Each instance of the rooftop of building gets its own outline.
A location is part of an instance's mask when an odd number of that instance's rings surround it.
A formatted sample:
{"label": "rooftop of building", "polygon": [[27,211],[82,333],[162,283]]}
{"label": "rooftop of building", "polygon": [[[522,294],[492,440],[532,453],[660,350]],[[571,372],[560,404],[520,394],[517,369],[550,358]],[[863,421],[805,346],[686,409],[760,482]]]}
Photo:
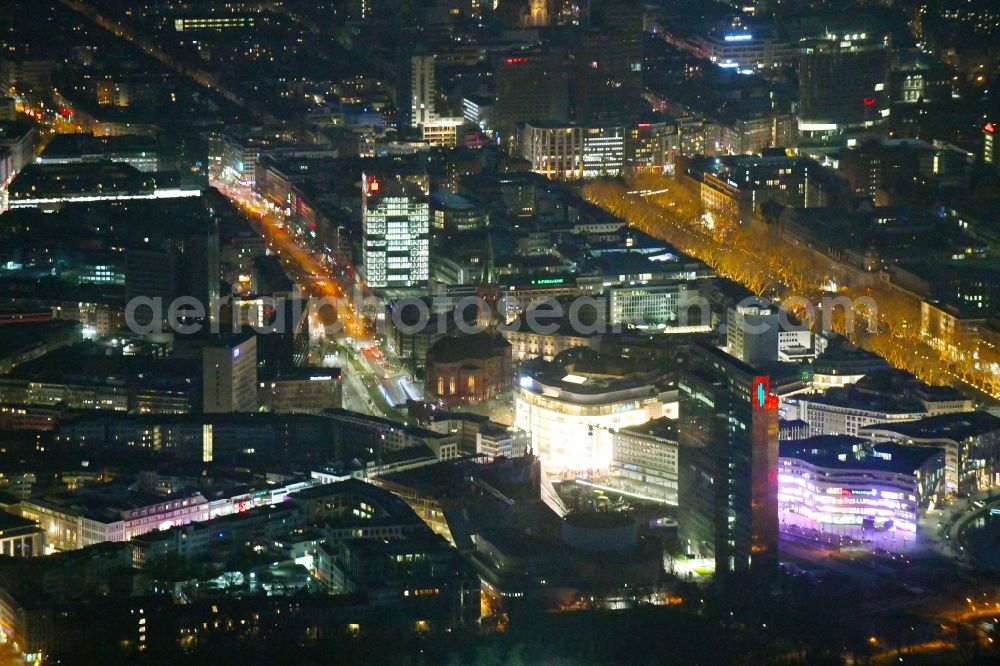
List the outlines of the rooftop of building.
{"label": "rooftop of building", "polygon": [[849,250],[873,260],[879,259],[886,263],[909,263],[915,257],[922,257],[926,262],[946,261],[959,254],[965,255],[971,248],[973,255],[985,253],[985,244],[972,238],[968,233],[946,223],[925,210],[899,206],[870,207],[866,199],[856,198],[845,206],[835,205],[823,207],[791,208],[782,213],[783,222],[794,235],[818,244]]}
{"label": "rooftop of building", "polygon": [[894,433],[906,438],[917,440],[941,440],[960,441],[970,438],[1000,431],[1000,418],[983,411],[971,411],[936,415],[913,421],[877,424],[862,428],[860,432],[870,432],[885,431]]}
{"label": "rooftop of building", "polygon": [[[455,330],[455,315],[460,316],[467,325],[475,325],[478,316],[475,308],[466,308],[461,311],[436,312],[432,310],[433,302],[431,297],[421,298],[427,307],[427,311],[414,306],[407,298],[396,302],[391,302],[386,305],[386,322],[394,325],[399,323],[402,336],[420,335],[439,336]],[[429,312],[429,317],[423,318],[422,312]]]}
{"label": "rooftop of building", "polygon": [[625,359],[602,355],[587,347],[577,347],[560,352],[551,362],[537,359],[524,363],[521,373],[521,385],[523,389],[545,392],[545,387],[557,388],[569,395],[596,397],[627,391],[630,396],[640,393],[652,396],[657,394],[656,383],[661,373],[654,372],[654,376],[647,376],[650,367],[636,367]]}
{"label": "rooftop of building", "polygon": [[567,278],[575,268],[572,262],[560,254],[555,253],[537,254],[526,255],[521,253],[499,255],[495,261],[498,269],[508,274],[513,273],[511,282],[520,282],[519,278],[532,278],[532,284],[537,279],[541,280],[540,284],[547,284],[544,280],[557,271],[561,271]]}
{"label": "rooftop of building", "polygon": [[912,474],[933,457],[944,456],[941,448],[930,446],[911,446],[886,442],[871,444],[859,438],[841,435],[827,435],[798,440],[787,440],[779,443],[780,458],[794,458],[814,465],[839,469],[866,470]]}
{"label": "rooftop of building", "polygon": [[352,494],[367,494],[388,500],[386,492],[367,482],[352,478],[332,483],[315,485],[296,492],[290,498],[305,501],[335,497],[339,495]]}
{"label": "rooftop of building", "polygon": [[847,149],[856,153],[877,152],[896,150],[931,151],[938,150],[935,146],[927,142],[917,138],[891,138],[880,137],[866,139]]}
{"label": "rooftop of building", "polygon": [[[928,301],[971,318],[988,317],[1000,312],[995,298],[1000,291],[1000,258],[982,255],[988,246],[983,242],[969,238],[967,247],[959,248],[959,255],[967,258],[952,260],[937,259],[899,262],[899,267],[925,283]],[[980,300],[966,300],[970,296],[975,297],[978,293]]]}
{"label": "rooftop of building", "polygon": [[832,388],[824,393],[803,397],[802,401],[814,404],[892,414],[918,414],[923,413],[927,410],[917,399],[907,396],[898,396],[860,391],[852,386],[838,388]]}
{"label": "rooftop of building", "polygon": [[477,542],[481,540],[489,544],[506,557],[521,558],[542,558],[555,556],[566,549],[561,543],[545,539],[533,534],[511,527],[490,527],[478,531],[473,537]]}
{"label": "rooftop of building", "polygon": [[489,416],[467,412],[459,412],[440,409],[432,404],[428,412],[429,421],[436,422],[454,420],[470,421],[475,423],[481,427],[491,422]]}
{"label": "rooftop of building", "polygon": [[[761,369],[755,367],[732,355],[709,340],[696,340],[689,348],[688,353],[682,356],[697,356],[728,367],[737,372],[747,377],[761,375]],[[798,364],[773,364],[777,366]]]}
{"label": "rooftop of building", "polygon": [[0,121],[0,145],[9,141],[20,140],[35,129],[35,125],[31,122],[25,119],[19,119],[15,120],[6,120]]}
{"label": "rooftop of building", "polygon": [[628,526],[635,525],[634,518],[628,514],[616,511],[574,511],[563,518],[566,523],[574,527],[593,530],[616,529]]}
{"label": "rooftop of building", "polygon": [[443,498],[455,498],[464,494],[473,488],[473,482],[477,479],[482,479],[495,488],[499,489],[510,497],[518,494],[516,485],[530,483],[531,471],[536,462],[535,458],[530,456],[508,459],[496,459],[491,462],[484,462],[485,458],[481,456],[469,456],[412,469],[381,475],[376,482],[408,489],[424,496]]}
{"label": "rooftop of building", "polygon": [[288,154],[271,154],[262,155],[258,168],[272,168],[284,176],[294,181],[316,177],[333,176],[338,175],[344,167],[343,160],[337,157],[329,156],[300,155]]}
{"label": "rooftop of building", "polygon": [[479,106],[491,106],[496,103],[494,96],[474,94],[467,94],[463,96],[463,100],[467,100]]}
{"label": "rooftop of building", "polygon": [[219,349],[232,349],[252,340],[256,341],[258,335],[252,330],[248,330],[237,332],[207,333],[201,336],[202,348],[210,349],[214,348]]}
{"label": "rooftop of building", "polygon": [[[608,253],[616,254],[626,252],[633,252],[649,256],[664,257],[670,259],[675,258],[680,261],[698,261],[678,251],[675,247],[640,230],[624,224],[611,233],[602,231],[599,236],[595,235],[588,235],[583,249],[591,256],[597,256]],[[581,219],[576,224],[601,223],[601,219],[593,221]]]}
{"label": "rooftop of building", "polygon": [[447,461],[412,469],[393,472],[379,476],[379,481],[394,485],[415,489],[421,493],[433,496],[449,494],[448,489],[455,489],[464,487],[466,483],[466,477],[464,470],[472,463],[463,459],[455,461]]}
{"label": "rooftop of building", "polygon": [[155,543],[173,540],[175,534],[179,532],[184,533],[193,530],[221,530],[230,525],[263,519],[264,517],[277,518],[299,511],[299,507],[289,503],[278,503],[280,504],[258,506],[244,511],[215,517],[210,520],[198,521],[184,525],[178,525],[165,530],[159,529],[135,536],[131,539],[141,545],[151,545]]}
{"label": "rooftop of building", "polygon": [[375,539],[348,539],[343,542],[344,547],[348,548],[354,553],[363,557],[375,557],[399,554],[457,554],[442,536],[434,533],[425,533],[399,538]]}
{"label": "rooftop of building", "polygon": [[91,518],[95,520],[108,523],[122,520],[125,513],[146,507],[177,501],[193,500],[205,502],[204,498],[199,491],[183,491],[168,495],[161,495],[138,490],[124,483],[114,482],[86,486],[76,490],[31,498],[31,502]]}
{"label": "rooftop of building", "polygon": [[[594,266],[605,276],[620,276],[649,275],[654,276],[672,273],[678,270],[677,264],[684,263],[679,257],[677,261],[653,261],[649,256],[636,252],[623,252],[621,253],[606,253],[594,258]],[[690,263],[700,263],[695,260]]]}
{"label": "rooftop of building", "polygon": [[623,130],[625,126],[621,123],[607,122],[581,123],[551,119],[539,119],[522,123],[526,126],[542,129],[563,129],[567,128],[596,129]]}
{"label": "rooftop of building", "polygon": [[751,168],[756,165],[779,166],[798,166],[802,167],[811,166],[822,166],[812,158],[790,155],[781,149],[772,148],[759,155],[727,155],[715,157],[708,156],[696,158],[703,161],[713,170],[727,170],[743,168]]}
{"label": "rooftop of building", "polygon": [[95,195],[114,192],[135,194],[152,192],[159,187],[172,183],[168,177],[140,172],[131,165],[121,162],[99,161],[90,163],[48,164],[37,163],[26,166],[9,185],[8,192],[11,199],[29,199],[39,197],[63,195],[68,196]]}
{"label": "rooftop of building", "polygon": [[287,381],[320,381],[329,379],[336,380],[342,378],[342,372],[341,368],[333,367],[285,367],[278,370],[276,374],[271,376],[260,375],[261,381],[274,381],[278,382]]}
{"label": "rooftop of building", "polygon": [[826,453],[833,451],[851,450],[861,447],[869,441],[855,436],[839,434],[819,435],[798,439],[785,440],[780,442],[781,456],[790,455],[796,452],[805,452]]}
{"label": "rooftop of building", "polygon": [[488,331],[483,331],[478,333],[456,336],[446,336],[437,341],[428,349],[427,356],[428,363],[458,363],[469,360],[481,360],[511,355],[511,345],[502,335]]}
{"label": "rooftop of building", "polygon": [[955,401],[962,400],[963,396],[957,389],[947,386],[932,386],[923,382],[907,371],[894,368],[888,368],[871,371],[851,386],[853,391],[862,393],[903,396],[912,396],[931,401]]}
{"label": "rooftop of building", "polygon": [[710,27],[704,34],[714,41],[729,44],[734,46],[745,45],[751,45],[756,42],[767,41],[774,41],[779,38],[777,26],[764,20],[758,20],[751,22],[745,20],[734,24],[733,20],[727,20]]}
{"label": "rooftop of building", "polygon": [[[528,315],[532,310],[521,314],[509,327],[509,333],[528,333],[543,336],[561,336],[581,338],[591,338],[599,335],[596,328],[589,325],[595,322],[584,321],[585,308],[580,308],[580,322],[584,326],[576,326],[568,315],[557,318],[541,314],[544,310],[539,308],[537,322],[534,326],[529,319],[535,314]],[[540,326],[536,324],[543,323],[545,324]]]}
{"label": "rooftop of building", "polygon": [[[126,597],[132,590],[132,577],[127,572],[132,560],[132,545],[124,542],[103,542],[75,550],[59,552],[43,557],[18,558],[0,557],[0,584],[5,592],[14,598],[19,606],[26,609],[50,609],[54,599],[64,600],[69,597],[76,601],[84,594],[90,595],[95,602],[101,597],[111,598],[118,594]],[[115,572],[109,582],[119,582],[128,590],[98,589],[103,581],[109,581],[109,565]],[[63,580],[52,586],[42,584],[51,577]],[[79,575],[83,571],[93,575]]]}
{"label": "rooftop of building", "polygon": [[0,512],[4,511],[9,507],[13,507],[20,503],[20,498],[5,490],[0,490]]}
{"label": "rooftop of building", "polygon": [[45,158],[60,159],[96,155],[147,153],[155,154],[157,149],[155,140],[147,136],[141,135],[123,135],[97,136],[85,133],[74,133],[70,134],[58,134],[47,143],[40,157]]}
{"label": "rooftop of building", "polygon": [[[545,290],[555,288],[567,288],[575,286],[577,282],[578,273],[569,271],[573,268],[571,262],[562,261],[557,258],[543,259],[535,259],[527,262],[525,258],[516,259],[504,257],[500,260],[506,263],[505,267],[508,271],[512,268],[517,268],[516,272],[508,272],[502,276],[502,281],[508,289],[532,289]],[[535,272],[519,270],[532,263],[536,269]],[[557,272],[552,270],[553,266],[562,269]]]}
{"label": "rooftop of building", "polygon": [[440,433],[408,423],[353,411],[342,408],[329,408],[323,410],[321,417],[336,421],[349,420],[356,423],[358,419],[371,427],[401,430],[409,434],[430,439],[443,439],[450,435]]}
{"label": "rooftop of building", "polygon": [[378,170],[374,172],[365,172],[364,175],[367,180],[367,196],[369,201],[368,206],[376,205],[385,198],[398,197],[405,197],[418,202],[425,202],[429,201],[427,193],[420,181],[422,176],[388,172],[384,170]]}
{"label": "rooftop of building", "polygon": [[752,175],[754,169],[793,169],[792,175],[803,175],[808,171],[811,177],[823,171],[824,167],[817,162],[809,158],[784,154],[766,154],[761,155],[699,156],[691,160],[689,170],[690,175],[709,174],[728,181],[735,186],[747,185],[746,177]]}
{"label": "rooftop of building", "polygon": [[375,463],[382,466],[389,466],[400,463],[413,462],[427,460],[436,460],[436,456],[431,448],[423,444],[419,444],[395,450],[382,451],[376,458]]}
{"label": "rooftop of building", "polygon": [[67,383],[92,386],[125,386],[131,382],[141,387],[189,392],[201,373],[200,363],[190,359],[129,355],[100,343],[86,341],[53,351],[39,358],[20,364],[4,378],[54,383]]}
{"label": "rooftop of building", "polygon": [[39,529],[39,525],[34,521],[4,511],[0,511],[0,538],[11,536],[14,532],[20,533],[28,530]]}
{"label": "rooftop of building", "polygon": [[277,293],[285,293],[293,291],[295,284],[288,276],[280,258],[276,255],[267,255],[254,258],[254,268],[257,274],[259,285],[257,290],[259,294],[266,295]]}
{"label": "rooftop of building", "polygon": [[961,401],[969,399],[953,386],[934,386],[925,384],[915,389],[915,394],[922,399],[933,402],[954,401]]}
{"label": "rooftop of building", "polygon": [[121,247],[149,246],[160,247],[161,240],[182,235],[204,236],[215,232],[214,220],[225,212],[209,197],[184,197],[152,200],[146,199],[115,201],[78,201],[65,204],[56,212],[45,212],[32,208],[22,208],[9,210],[3,214],[5,224],[0,233],[4,243],[14,246],[39,246],[47,248],[51,252],[64,247],[70,253],[79,252],[82,245],[118,253]]}
{"label": "rooftop of building", "polygon": [[889,363],[880,357],[859,347],[842,342],[836,341],[830,343],[826,350],[813,363],[814,373],[819,374],[845,375],[862,374],[879,369],[887,369],[891,367]]}
{"label": "rooftop of building", "polygon": [[884,52],[887,56],[890,50],[889,45],[882,35],[865,32],[832,32],[822,35],[816,35],[800,40],[799,44],[805,52],[817,51],[821,52],[832,51],[861,51]]}
{"label": "rooftop of building", "polygon": [[433,207],[444,210],[461,210],[463,211],[476,210],[476,206],[463,196],[445,191],[437,191],[431,195],[431,203]]}
{"label": "rooftop of building", "polygon": [[677,441],[677,433],[676,420],[666,417],[662,417],[657,419],[653,419],[642,424],[622,428],[620,432],[631,434],[660,438],[675,442]]}
{"label": "rooftop of building", "polygon": [[133,424],[138,427],[146,425],[174,426],[186,426],[197,428],[210,424],[214,427],[232,426],[250,429],[272,426],[282,428],[292,424],[313,423],[321,426],[325,417],[316,414],[259,412],[253,413],[220,413],[162,414],[113,412],[108,410],[92,410],[83,412],[68,425],[85,425],[97,422],[113,422],[120,425]]}
{"label": "rooftop of building", "polygon": [[80,336],[81,328],[79,323],[74,321],[54,319],[49,321],[29,322],[13,322],[0,325],[0,358],[45,345],[52,341],[69,336]]}

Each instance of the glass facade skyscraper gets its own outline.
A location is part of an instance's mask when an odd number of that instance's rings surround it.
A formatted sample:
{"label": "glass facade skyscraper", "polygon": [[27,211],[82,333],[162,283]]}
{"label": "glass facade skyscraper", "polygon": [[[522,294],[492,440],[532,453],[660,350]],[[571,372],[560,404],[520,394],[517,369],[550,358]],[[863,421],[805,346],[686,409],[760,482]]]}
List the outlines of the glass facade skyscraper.
{"label": "glass facade skyscraper", "polygon": [[708,559],[714,559],[717,573],[744,571],[776,557],[778,537],[777,471],[778,453],[778,398],[770,392],[769,377],[712,345],[695,343],[684,356],[679,378],[678,465],[678,524],[681,541],[690,553]]}
{"label": "glass facade skyscraper", "polygon": [[365,279],[371,289],[424,286],[429,279],[429,198],[420,187],[401,178],[385,178],[363,173],[363,259]]}

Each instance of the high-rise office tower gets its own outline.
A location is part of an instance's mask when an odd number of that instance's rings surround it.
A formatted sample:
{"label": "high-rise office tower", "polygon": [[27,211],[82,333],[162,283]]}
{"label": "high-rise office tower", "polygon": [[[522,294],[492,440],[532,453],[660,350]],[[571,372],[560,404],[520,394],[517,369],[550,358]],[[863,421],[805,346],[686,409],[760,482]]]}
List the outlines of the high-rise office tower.
{"label": "high-rise office tower", "polygon": [[643,32],[643,4],[618,0],[602,0],[591,5],[590,30],[583,31],[573,49],[571,99],[571,115],[576,121],[583,122],[634,115],[648,107],[642,100]]}
{"label": "high-rise office tower", "polygon": [[799,67],[800,101],[798,113],[800,134],[805,142],[826,142],[837,141],[839,137],[857,136],[876,132],[888,121],[890,96],[886,88],[890,64],[890,50],[888,42],[881,37],[859,33],[838,35],[830,34],[803,42]]}
{"label": "high-rise office tower", "polygon": [[371,289],[424,286],[429,278],[429,223],[430,217],[428,193],[412,180],[401,176],[389,177],[362,173],[363,183],[362,204],[363,226],[363,269],[365,278]]}
{"label": "high-rise office tower", "polygon": [[548,120],[566,120],[568,112],[568,90],[564,67],[564,51],[548,45],[545,49],[521,50],[509,52],[496,61],[494,72],[496,99],[492,124],[504,140],[509,142],[513,139],[514,128],[517,122]]}
{"label": "high-rise office tower", "polygon": [[689,551],[701,557],[714,559],[717,574],[746,571],[776,558],[778,535],[778,398],[770,392],[769,377],[714,346],[697,343],[685,354],[679,376],[678,467],[678,524],[680,538]]}
{"label": "high-rise office tower", "polygon": [[727,346],[729,354],[751,365],[759,365],[778,362],[780,321],[777,309],[765,304],[753,304],[732,306],[727,313]]}
{"label": "high-rise office tower", "polygon": [[202,351],[203,387],[203,412],[208,413],[257,412],[257,353],[256,336],[251,333],[241,336],[235,336],[204,347]]}
{"label": "high-rise office tower", "polygon": [[435,119],[435,55],[413,55],[411,59],[411,107],[410,126],[416,128]]}
{"label": "high-rise office tower", "polygon": [[[212,311],[212,306],[219,297],[220,281],[220,252],[217,219],[213,216],[204,219],[191,216],[192,225],[177,225],[183,228],[172,228],[168,225],[150,232],[149,236],[129,240],[125,257],[126,298],[130,300],[138,297],[163,299],[165,313],[170,302],[180,297],[192,297],[203,305],[207,314]],[[205,225],[202,229],[190,229],[195,223]]]}

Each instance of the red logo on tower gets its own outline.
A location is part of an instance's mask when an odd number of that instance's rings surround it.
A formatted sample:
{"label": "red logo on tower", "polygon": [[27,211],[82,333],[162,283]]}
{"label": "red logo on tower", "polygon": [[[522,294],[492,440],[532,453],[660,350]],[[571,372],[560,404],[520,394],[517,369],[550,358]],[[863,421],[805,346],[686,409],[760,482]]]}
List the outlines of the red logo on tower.
{"label": "red logo on tower", "polygon": [[774,410],[778,410],[779,401],[778,397],[770,392],[769,377],[765,376],[759,376],[754,378],[752,386],[752,402],[754,409]]}

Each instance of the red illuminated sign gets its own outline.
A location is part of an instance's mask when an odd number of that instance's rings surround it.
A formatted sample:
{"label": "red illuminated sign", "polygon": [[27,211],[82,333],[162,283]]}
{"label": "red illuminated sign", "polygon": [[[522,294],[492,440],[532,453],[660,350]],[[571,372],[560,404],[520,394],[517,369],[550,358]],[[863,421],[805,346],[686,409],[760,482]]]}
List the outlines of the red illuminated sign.
{"label": "red illuminated sign", "polygon": [[527,63],[529,59],[526,57],[506,57],[504,62],[509,65],[522,64]]}
{"label": "red illuminated sign", "polygon": [[864,106],[869,107],[874,107],[878,99],[874,97],[864,97],[863,102]]}
{"label": "red illuminated sign", "polygon": [[636,127],[643,129],[649,128],[651,127],[651,123],[640,123],[636,125],[638,126]]}
{"label": "red illuminated sign", "polygon": [[752,392],[751,397],[754,408],[769,410],[777,410],[779,401],[778,397],[770,392],[769,381],[769,377],[765,376],[759,376],[754,378],[752,385]]}
{"label": "red illuminated sign", "polygon": [[984,127],[984,131],[990,134],[994,134],[995,132],[995,124],[991,122],[988,122]]}

